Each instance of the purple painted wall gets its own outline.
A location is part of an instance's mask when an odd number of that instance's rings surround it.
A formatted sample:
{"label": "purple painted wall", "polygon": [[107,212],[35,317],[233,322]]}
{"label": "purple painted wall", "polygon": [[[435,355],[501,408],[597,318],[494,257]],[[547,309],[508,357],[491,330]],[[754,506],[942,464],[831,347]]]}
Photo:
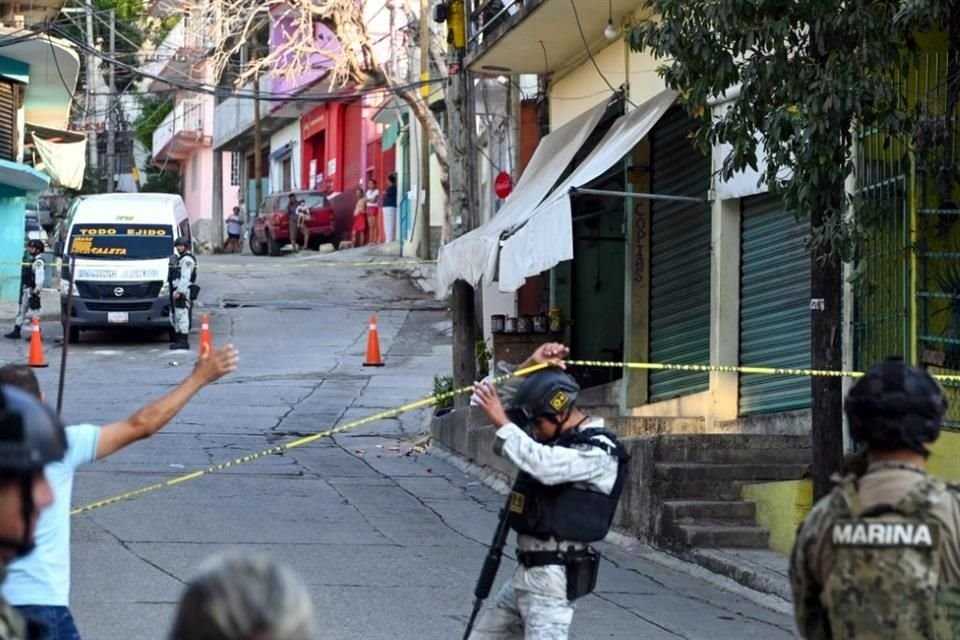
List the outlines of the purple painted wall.
{"label": "purple painted wall", "polygon": [[[295,78],[288,80],[278,73],[273,74],[271,91],[275,94],[288,93],[292,95],[319,79],[327,72],[331,65],[331,61],[326,57],[315,53],[311,58],[312,71]],[[294,21],[292,17],[275,14],[271,30],[270,43],[271,51],[285,44],[293,27]],[[323,25],[317,23],[315,32],[319,48],[333,53],[340,49],[339,43],[330,29]],[[279,59],[275,68],[285,67],[294,56],[290,54]]]}

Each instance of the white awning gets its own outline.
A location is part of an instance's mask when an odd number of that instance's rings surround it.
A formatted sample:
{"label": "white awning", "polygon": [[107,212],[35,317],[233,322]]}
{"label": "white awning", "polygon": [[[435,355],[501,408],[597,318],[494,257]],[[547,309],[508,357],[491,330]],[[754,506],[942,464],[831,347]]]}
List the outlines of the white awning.
{"label": "white awning", "polygon": [[70,189],[79,190],[82,186],[86,162],[87,138],[85,134],[45,127],[27,122],[26,128],[39,157],[39,162],[35,162],[35,167],[50,176],[54,185]]}
{"label": "white awning", "polygon": [[542,139],[514,190],[498,213],[488,222],[440,248],[438,256],[437,279],[437,295],[440,299],[447,294],[455,281],[459,279],[475,285],[484,277],[489,284],[494,279],[501,237],[504,233],[522,226],[553,188],[602,117],[608,105],[606,100]]}
{"label": "white awning", "polygon": [[525,224],[503,241],[500,253],[498,287],[503,292],[515,291],[523,285],[526,278],[540,273],[563,261],[573,259],[572,207],[569,190],[583,187],[602,175],[619,162],[647,135],[676,100],[676,91],[665,90],[617,120],[591,154],[525,220]]}

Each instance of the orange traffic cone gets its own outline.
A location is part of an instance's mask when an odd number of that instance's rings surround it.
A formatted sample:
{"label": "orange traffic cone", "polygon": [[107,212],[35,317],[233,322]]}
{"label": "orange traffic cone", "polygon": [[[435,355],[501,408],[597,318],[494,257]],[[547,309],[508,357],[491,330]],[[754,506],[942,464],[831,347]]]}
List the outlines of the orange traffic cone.
{"label": "orange traffic cone", "polygon": [[202,319],[200,338],[200,348],[199,352],[201,357],[205,357],[211,353],[213,348],[212,334],[209,328],[209,320],[208,315],[205,314]]}
{"label": "orange traffic cone", "polygon": [[366,355],[366,359],[363,366],[384,366],[381,356],[380,349],[377,325],[376,317],[374,314],[370,319],[368,335],[368,342]]}
{"label": "orange traffic cone", "polygon": [[35,368],[43,368],[48,366],[45,360],[42,343],[39,320],[36,316],[32,321],[30,347],[28,365]]}

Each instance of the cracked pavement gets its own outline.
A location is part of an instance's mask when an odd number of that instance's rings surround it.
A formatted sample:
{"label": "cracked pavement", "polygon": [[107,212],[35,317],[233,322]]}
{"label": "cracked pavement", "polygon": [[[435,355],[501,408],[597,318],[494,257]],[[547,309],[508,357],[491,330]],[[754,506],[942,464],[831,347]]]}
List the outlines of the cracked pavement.
{"label": "cracked pavement", "polygon": [[[430,410],[423,409],[358,427],[345,433],[85,514],[72,520],[73,560],[72,608],[86,640],[165,639],[177,599],[199,562],[214,552],[235,547],[268,552],[293,566],[308,584],[316,605],[321,639],[459,639],[472,605],[472,592],[503,498],[444,458],[411,450],[427,433]],[[434,374],[450,370],[450,317],[436,301],[412,288],[404,268],[327,267],[308,256],[265,258],[240,256],[201,257],[202,308],[194,316],[210,313],[215,344],[232,341],[242,353],[238,373],[202,391],[180,415],[160,433],[78,473],[74,491],[75,507],[249,454],[428,396]],[[716,585],[650,551],[603,544],[605,559],[597,592],[579,602],[572,638],[675,639],[776,639],[793,637],[790,617]],[[70,353],[63,414],[68,422],[103,424],[123,417],[182,380],[196,355],[170,354],[160,336],[86,334]],[[376,311],[385,368],[363,368],[369,315]],[[38,373],[48,397],[55,398],[60,355],[50,340],[46,348],[51,367]],[[0,343],[0,358],[25,360],[26,344]],[[515,566],[508,557],[500,568],[500,583]],[[48,322],[44,330],[48,340],[60,333],[59,326]]]}

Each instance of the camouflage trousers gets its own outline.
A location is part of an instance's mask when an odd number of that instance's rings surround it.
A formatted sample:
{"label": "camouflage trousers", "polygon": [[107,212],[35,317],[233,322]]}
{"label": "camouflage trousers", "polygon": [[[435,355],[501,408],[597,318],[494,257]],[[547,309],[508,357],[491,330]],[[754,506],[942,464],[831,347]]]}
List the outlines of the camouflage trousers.
{"label": "camouflage trousers", "polygon": [[574,612],[574,604],[565,598],[543,595],[516,589],[512,577],[500,590],[492,607],[482,612],[470,636],[470,640],[566,640]]}
{"label": "camouflage trousers", "polygon": [[15,323],[16,326],[20,327],[31,324],[34,317],[39,317],[40,313],[39,309],[35,310],[29,309],[29,301],[31,294],[31,290],[27,288],[22,289],[20,304],[16,318]]}
{"label": "camouflage trousers", "polygon": [[175,332],[184,335],[189,334],[190,330],[190,322],[191,302],[188,300],[184,308],[171,307],[171,325]]}

